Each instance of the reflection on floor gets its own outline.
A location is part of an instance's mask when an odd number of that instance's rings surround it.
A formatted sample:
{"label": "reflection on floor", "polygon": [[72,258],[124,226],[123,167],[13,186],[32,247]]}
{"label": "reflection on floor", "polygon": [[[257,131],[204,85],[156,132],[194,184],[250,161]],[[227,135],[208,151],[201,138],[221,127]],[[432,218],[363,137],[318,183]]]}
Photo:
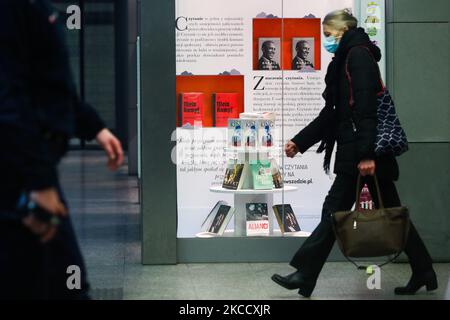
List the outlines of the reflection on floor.
{"label": "reflection on floor", "polygon": [[[251,263],[231,264],[184,264],[169,266],[141,266],[140,261],[140,240],[138,187],[136,178],[128,176],[126,167],[121,168],[118,173],[111,173],[106,168],[106,159],[100,151],[78,151],[70,153],[61,166],[61,174],[64,187],[71,209],[71,214],[79,241],[86,261],[93,297],[99,299],[294,299],[301,299],[295,291],[288,291],[278,286],[269,279],[273,273],[287,274],[293,271],[286,263],[255,264]],[[383,267],[381,277],[381,289],[369,290],[366,285],[368,275],[363,271],[356,271],[350,263],[326,263],[311,299],[450,299],[450,264],[435,264],[439,279],[439,289],[432,293],[421,292],[414,296],[401,297],[393,295],[393,287],[406,283],[411,273],[408,264],[393,264]]]}

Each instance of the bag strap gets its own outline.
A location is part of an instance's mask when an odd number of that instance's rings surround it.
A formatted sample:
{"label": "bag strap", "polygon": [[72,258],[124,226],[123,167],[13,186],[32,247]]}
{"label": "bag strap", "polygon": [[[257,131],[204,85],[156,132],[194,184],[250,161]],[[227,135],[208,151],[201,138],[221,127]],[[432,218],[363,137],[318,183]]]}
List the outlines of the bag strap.
{"label": "bag strap", "polygon": [[384,92],[385,91],[385,87],[381,76],[381,72],[379,68],[378,64],[369,48],[366,46],[362,45],[360,46],[356,46],[350,49],[347,55],[345,62],[345,71],[347,78],[349,82],[350,99],[349,102],[351,108],[354,104],[353,94],[352,85],[352,81],[349,70],[348,69],[348,64],[350,56],[350,52],[351,53],[353,49],[361,47],[367,50],[370,56],[375,64],[377,68],[381,90],[381,91],[377,93],[378,95]]}
{"label": "bag strap", "polygon": [[[376,266],[380,267],[380,268],[396,260],[400,255],[402,251],[397,252],[394,257],[389,259],[385,262],[380,264],[376,264]],[[358,265],[354,260],[349,257],[345,255],[344,256],[345,258],[354,265],[355,265],[358,270],[364,270],[368,268],[368,265]]]}

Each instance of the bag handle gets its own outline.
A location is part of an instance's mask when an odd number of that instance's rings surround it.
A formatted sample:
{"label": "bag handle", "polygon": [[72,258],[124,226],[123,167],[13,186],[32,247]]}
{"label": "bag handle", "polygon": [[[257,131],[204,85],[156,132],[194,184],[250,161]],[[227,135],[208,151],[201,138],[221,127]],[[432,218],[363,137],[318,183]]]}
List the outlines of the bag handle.
{"label": "bag handle", "polygon": [[[382,199],[380,189],[378,182],[378,180],[376,174],[374,174],[374,178],[377,194],[377,196],[379,204],[379,209],[384,209],[384,205]],[[361,174],[358,174],[356,189],[356,199],[355,203],[357,204],[359,200],[361,192]]]}
{"label": "bag handle", "polygon": [[347,55],[345,63],[345,71],[347,78],[349,82],[350,99],[349,103],[351,108],[354,104],[353,94],[352,85],[352,81],[349,70],[348,69],[348,64],[350,56],[351,51],[356,48],[360,47],[366,49],[375,64],[377,68],[381,90],[378,94],[378,95],[384,92],[385,90],[385,86],[382,79],[381,72],[379,68],[378,64],[369,48],[367,46],[362,45],[358,46],[357,46],[350,49]]}
{"label": "bag handle", "polygon": [[[399,257],[402,252],[402,251],[397,252],[394,257],[389,259],[383,263],[375,265],[379,267],[380,268],[384,266],[394,261]],[[357,269],[362,270],[364,270],[368,268],[368,266],[364,265],[358,265],[354,260],[349,257],[345,255],[344,255],[346,259],[354,265],[355,265]]]}

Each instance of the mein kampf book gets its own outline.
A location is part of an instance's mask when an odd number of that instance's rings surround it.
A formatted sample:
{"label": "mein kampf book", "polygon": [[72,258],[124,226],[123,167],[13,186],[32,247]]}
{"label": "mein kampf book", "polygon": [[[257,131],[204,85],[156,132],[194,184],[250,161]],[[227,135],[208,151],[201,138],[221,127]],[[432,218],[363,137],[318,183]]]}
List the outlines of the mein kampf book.
{"label": "mein kampf book", "polygon": [[186,92],[179,95],[179,125],[182,126],[189,124],[192,126],[201,126],[204,121],[204,94],[200,92]]}
{"label": "mein kampf book", "polygon": [[227,165],[222,186],[223,188],[228,189],[235,190],[242,189],[244,182],[246,174],[246,167],[244,163],[240,163],[234,160],[232,160],[227,163]]}
{"label": "mein kampf book", "polygon": [[267,203],[246,203],[246,228],[247,236],[262,235],[269,235],[270,230],[269,227],[269,223],[268,210]]}
{"label": "mein kampf book", "polygon": [[250,164],[253,181],[253,188],[257,190],[272,189],[273,187],[273,179],[270,162],[269,160],[258,160]]}
{"label": "mein kampf book", "polygon": [[[299,224],[294,213],[290,204],[285,204],[283,205],[275,205],[274,204],[273,209],[281,230],[283,233],[296,232],[301,231]],[[283,209],[284,206],[284,211]]]}
{"label": "mein kampf book", "polygon": [[213,122],[215,127],[228,127],[228,119],[233,118],[239,118],[239,111],[238,100],[239,96],[238,93],[214,93],[213,96]]}

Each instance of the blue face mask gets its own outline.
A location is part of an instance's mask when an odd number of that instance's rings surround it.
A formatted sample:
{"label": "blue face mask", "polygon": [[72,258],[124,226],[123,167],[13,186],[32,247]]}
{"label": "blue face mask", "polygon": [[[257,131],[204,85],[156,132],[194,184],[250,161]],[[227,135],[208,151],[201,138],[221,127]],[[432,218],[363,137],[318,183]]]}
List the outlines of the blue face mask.
{"label": "blue face mask", "polygon": [[337,40],[334,36],[330,35],[329,37],[325,37],[323,45],[327,51],[331,53],[335,53],[337,51],[339,44]]}

